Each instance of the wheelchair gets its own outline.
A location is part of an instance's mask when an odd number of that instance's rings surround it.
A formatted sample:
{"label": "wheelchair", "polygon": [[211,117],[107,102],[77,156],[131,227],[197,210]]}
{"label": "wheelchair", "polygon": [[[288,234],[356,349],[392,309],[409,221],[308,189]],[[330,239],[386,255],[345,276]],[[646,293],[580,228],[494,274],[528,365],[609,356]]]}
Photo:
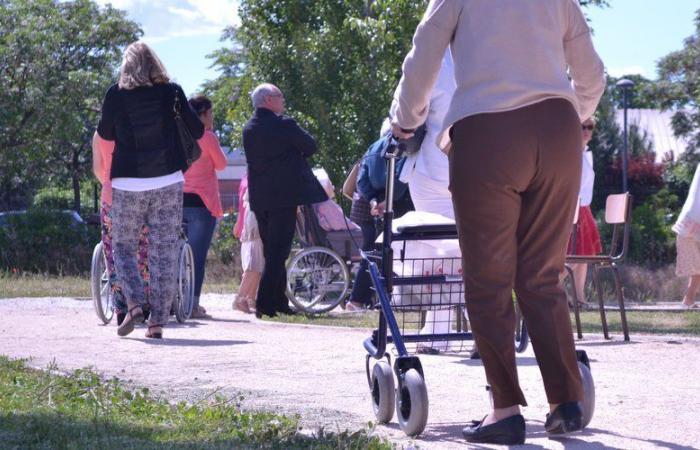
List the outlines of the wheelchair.
{"label": "wheelchair", "polygon": [[[178,252],[178,260],[177,289],[175,298],[171,307],[171,312],[179,323],[183,323],[190,318],[193,309],[195,277],[194,270],[194,259],[191,247],[187,241],[184,223],[179,237]],[[109,324],[114,316],[115,300],[107,269],[107,261],[102,242],[98,242],[93,250],[91,266],[91,291],[93,304],[96,314],[104,325]]]}

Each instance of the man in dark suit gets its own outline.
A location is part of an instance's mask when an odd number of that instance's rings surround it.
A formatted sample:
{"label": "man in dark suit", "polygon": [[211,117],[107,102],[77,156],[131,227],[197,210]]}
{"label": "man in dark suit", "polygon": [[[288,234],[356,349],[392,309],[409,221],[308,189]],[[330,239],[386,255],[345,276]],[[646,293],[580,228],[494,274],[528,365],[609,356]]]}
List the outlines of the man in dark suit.
{"label": "man in dark suit", "polygon": [[295,230],[297,205],[317,203],[326,200],[327,196],[305,160],[317,151],[317,145],[312,136],[291,118],[282,114],[285,108],[284,96],[278,88],[271,84],[262,84],[255,88],[251,95],[255,113],[243,129],[243,144],[248,168],[249,198],[251,209],[256,216],[264,249],[265,264],[256,302],[256,317],[261,318],[264,314],[273,317],[277,313],[292,314],[286,295],[286,272],[285,263],[289,255]]}

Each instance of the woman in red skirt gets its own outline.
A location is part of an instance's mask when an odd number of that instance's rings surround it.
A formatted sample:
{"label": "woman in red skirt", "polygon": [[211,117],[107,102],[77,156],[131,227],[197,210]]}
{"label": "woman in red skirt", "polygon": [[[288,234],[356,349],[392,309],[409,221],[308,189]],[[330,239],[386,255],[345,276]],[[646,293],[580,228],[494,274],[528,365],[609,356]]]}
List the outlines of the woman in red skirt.
{"label": "woman in red skirt", "polygon": [[[601,253],[602,247],[597,225],[590,208],[592,198],[595,175],[593,165],[592,152],[588,150],[587,145],[591,139],[595,125],[595,120],[591,118],[583,122],[582,126],[583,148],[582,172],[579,198],[580,202],[576,237],[574,249],[570,240],[568,253],[572,254],[589,256]],[[587,305],[584,288],[587,274],[588,264],[571,264],[574,275],[578,301],[582,305]]]}

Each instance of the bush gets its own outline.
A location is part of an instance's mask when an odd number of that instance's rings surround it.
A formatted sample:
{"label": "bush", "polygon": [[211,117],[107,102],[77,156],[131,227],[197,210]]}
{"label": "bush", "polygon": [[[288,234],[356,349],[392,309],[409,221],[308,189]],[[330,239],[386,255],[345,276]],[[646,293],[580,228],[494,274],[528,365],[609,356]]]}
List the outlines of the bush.
{"label": "bush", "polygon": [[58,211],[42,209],[32,209],[23,214],[7,216],[7,223],[0,227],[0,270],[15,272],[34,272],[54,274],[84,274],[89,272],[93,247],[100,237],[98,228],[76,223],[67,215]]}
{"label": "bush", "polygon": [[[50,209],[54,210],[69,209],[73,209],[74,194],[72,189],[57,187],[51,187],[39,190],[34,197],[32,204],[32,209]],[[85,182],[81,184],[81,209],[80,214],[84,217],[87,215],[95,213],[94,204],[94,198],[95,192],[93,183]],[[96,192],[98,196],[98,209],[99,203],[100,187]]]}
{"label": "bush", "polygon": [[210,251],[220,263],[226,266],[233,266],[234,277],[238,278],[241,274],[240,249],[240,241],[233,236],[233,228],[235,224],[237,215],[233,213],[227,215],[219,222],[217,231],[211,245]]}
{"label": "bush", "polygon": [[[633,208],[627,259],[630,263],[649,268],[656,268],[674,263],[676,255],[675,248],[675,234],[671,228],[678,214],[678,197],[665,188],[651,196],[641,205]],[[598,223],[604,250],[608,251],[606,247],[611,240],[612,227],[604,223],[604,210],[598,212]]]}

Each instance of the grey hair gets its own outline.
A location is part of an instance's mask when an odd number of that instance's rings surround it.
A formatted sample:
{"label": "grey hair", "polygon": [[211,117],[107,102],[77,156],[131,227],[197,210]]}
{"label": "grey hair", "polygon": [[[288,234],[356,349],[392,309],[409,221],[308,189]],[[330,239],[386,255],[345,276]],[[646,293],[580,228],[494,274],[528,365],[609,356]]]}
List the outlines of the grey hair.
{"label": "grey hair", "polygon": [[254,108],[257,108],[263,105],[265,102],[266,97],[271,96],[276,94],[275,90],[275,86],[269,83],[264,83],[259,85],[252,91],[251,96],[252,103]]}
{"label": "grey hair", "polygon": [[170,80],[167,72],[162,62],[151,48],[147,44],[142,41],[138,41],[131,44],[126,48],[121,65],[118,84],[121,89],[132,89],[142,86],[151,86],[154,84],[167,84]]}

